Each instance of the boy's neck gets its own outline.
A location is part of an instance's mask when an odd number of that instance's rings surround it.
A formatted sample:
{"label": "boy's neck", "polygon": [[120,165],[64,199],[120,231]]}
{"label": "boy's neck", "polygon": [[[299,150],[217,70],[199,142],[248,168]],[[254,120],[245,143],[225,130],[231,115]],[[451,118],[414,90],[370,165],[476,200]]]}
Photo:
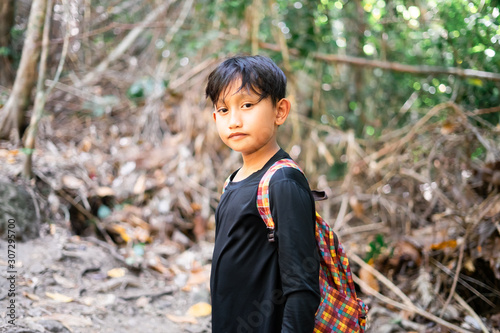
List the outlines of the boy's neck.
{"label": "boy's neck", "polygon": [[265,165],[280,149],[279,145],[277,143],[264,151],[259,151],[252,154],[246,155],[242,154],[243,162],[243,166],[239,170],[233,179],[233,181],[240,181],[245,179],[254,173],[262,169]]}

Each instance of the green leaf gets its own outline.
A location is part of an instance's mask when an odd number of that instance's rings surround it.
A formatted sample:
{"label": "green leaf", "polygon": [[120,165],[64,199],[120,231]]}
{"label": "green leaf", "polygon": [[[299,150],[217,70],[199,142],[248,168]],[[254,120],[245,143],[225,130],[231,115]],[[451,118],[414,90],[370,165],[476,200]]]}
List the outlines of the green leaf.
{"label": "green leaf", "polygon": [[[155,86],[157,83],[155,79],[151,77],[145,77],[139,79],[132,84],[127,91],[127,97],[132,100],[141,100],[146,98],[154,92]],[[163,79],[160,83],[160,88],[163,92],[167,87],[169,82]]]}
{"label": "green leaf", "polygon": [[3,46],[5,47],[0,47],[0,56],[7,56],[11,54],[11,49],[8,47],[7,47]]}
{"label": "green leaf", "polygon": [[34,153],[33,152],[36,150],[34,149],[26,148],[22,148],[18,150],[26,155],[30,155]]}

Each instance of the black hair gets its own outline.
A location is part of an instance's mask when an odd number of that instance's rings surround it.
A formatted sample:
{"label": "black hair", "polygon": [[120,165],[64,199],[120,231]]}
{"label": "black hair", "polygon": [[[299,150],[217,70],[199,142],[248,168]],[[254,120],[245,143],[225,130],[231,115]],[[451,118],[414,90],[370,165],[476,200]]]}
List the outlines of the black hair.
{"label": "black hair", "polygon": [[269,58],[257,55],[255,56],[236,56],[227,59],[223,62],[209,75],[206,90],[206,97],[209,97],[214,105],[218,102],[227,87],[237,79],[241,79],[241,85],[238,90],[239,91],[244,88],[255,93],[260,96],[260,100],[270,97],[274,106],[280,100],[285,97],[287,80],[285,75],[281,69]]}

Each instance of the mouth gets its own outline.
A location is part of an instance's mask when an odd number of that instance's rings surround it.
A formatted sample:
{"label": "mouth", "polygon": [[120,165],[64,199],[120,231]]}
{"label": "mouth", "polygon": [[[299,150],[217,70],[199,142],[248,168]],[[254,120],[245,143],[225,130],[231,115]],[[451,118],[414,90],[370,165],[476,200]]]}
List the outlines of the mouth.
{"label": "mouth", "polygon": [[241,133],[237,132],[238,133],[234,133],[230,134],[228,138],[231,139],[237,139],[242,138],[247,135],[245,133]]}

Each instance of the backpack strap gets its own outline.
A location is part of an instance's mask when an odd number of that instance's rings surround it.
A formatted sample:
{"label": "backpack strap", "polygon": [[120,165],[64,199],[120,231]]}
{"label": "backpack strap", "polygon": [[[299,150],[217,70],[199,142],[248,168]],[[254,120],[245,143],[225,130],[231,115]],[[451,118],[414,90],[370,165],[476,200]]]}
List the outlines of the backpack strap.
{"label": "backpack strap", "polygon": [[259,185],[257,195],[257,207],[260,215],[266,225],[268,229],[268,238],[269,242],[275,242],[275,226],[274,221],[271,214],[269,194],[269,186],[271,178],[275,172],[284,167],[291,167],[296,169],[303,173],[299,166],[291,159],[281,159],[276,162],[269,168],[261,179]]}
{"label": "backpack strap", "polygon": [[[320,275],[319,279],[321,298],[321,303],[316,315],[314,332],[355,332],[364,333],[366,326],[366,315],[369,308],[357,296],[347,256],[342,245],[337,236],[325,220],[316,212],[316,219],[315,236],[320,256]],[[275,172],[284,167],[291,167],[303,172],[297,164],[291,159],[283,159],[274,163],[266,172],[260,181],[257,196],[257,207],[260,215],[268,229],[268,242],[275,242],[275,225],[271,214],[269,194],[269,186],[271,178]],[[315,199],[321,199],[326,198],[325,193],[316,193]],[[340,296],[335,298],[335,293]]]}

